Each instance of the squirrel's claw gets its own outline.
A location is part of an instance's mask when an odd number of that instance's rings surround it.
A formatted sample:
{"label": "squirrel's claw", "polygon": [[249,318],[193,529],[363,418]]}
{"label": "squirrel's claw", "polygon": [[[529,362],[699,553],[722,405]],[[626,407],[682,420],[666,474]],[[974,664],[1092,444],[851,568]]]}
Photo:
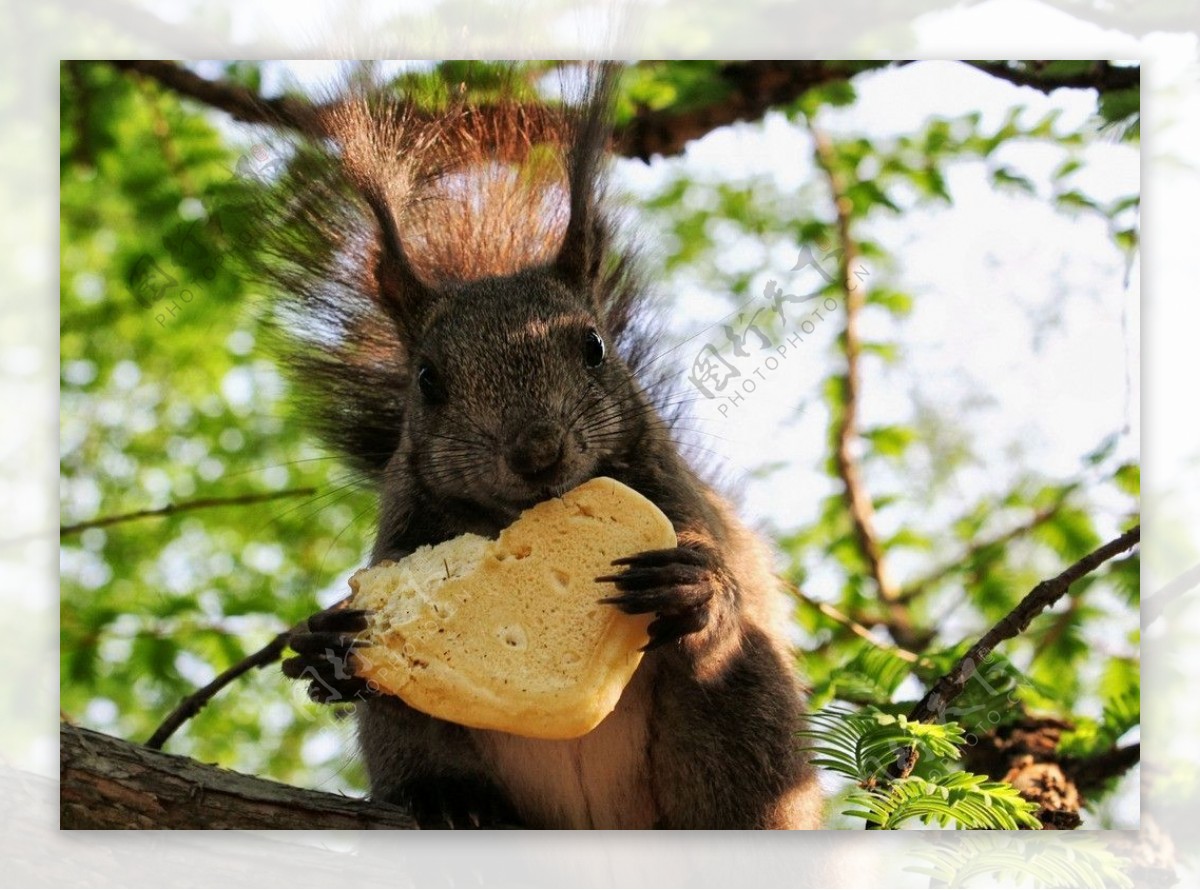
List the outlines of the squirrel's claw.
{"label": "squirrel's claw", "polygon": [[351,654],[365,644],[354,635],[366,627],[368,613],[360,610],[332,609],[311,616],[305,624],[306,630],[294,632],[289,639],[289,646],[299,654],[282,662],[282,671],[288,678],[309,681],[309,697],[319,703],[336,703],[365,698],[378,692],[371,683],[353,674]]}
{"label": "squirrel's claw", "polygon": [[709,606],[713,596],[715,573],[708,557],[695,549],[680,547],[651,551],[615,560],[612,564],[627,566],[625,572],[597,577],[596,582],[615,584],[620,593],[601,599],[601,603],[613,605],[630,615],[654,613],[658,616],[649,626],[650,641],[642,650],[647,651],[703,629],[709,621]]}
{"label": "squirrel's claw", "polygon": [[502,793],[486,780],[438,778],[412,781],[405,790],[403,797],[420,829],[482,829],[504,826],[514,826],[518,824],[515,812]]}
{"label": "squirrel's claw", "polygon": [[331,608],[310,616],[306,623],[309,632],[322,632],[326,631],[348,633],[355,633],[367,629],[370,612],[365,610],[342,608]]}

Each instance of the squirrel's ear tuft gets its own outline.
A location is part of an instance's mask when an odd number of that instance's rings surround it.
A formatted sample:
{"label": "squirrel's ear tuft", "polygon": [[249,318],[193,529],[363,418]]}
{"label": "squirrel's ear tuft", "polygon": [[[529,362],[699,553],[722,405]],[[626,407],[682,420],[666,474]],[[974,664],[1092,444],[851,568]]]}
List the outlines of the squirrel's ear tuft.
{"label": "squirrel's ear tuft", "polygon": [[603,163],[612,130],[612,106],[620,65],[615,62],[603,62],[589,69],[586,94],[573,123],[573,135],[567,157],[567,182],[569,194],[569,216],[562,244],[553,264],[555,271],[571,285],[590,289],[600,277],[604,253],[607,248],[607,222],[601,217],[600,201],[603,184]]}
{"label": "squirrel's ear tuft", "polygon": [[391,206],[380,188],[367,186],[362,189],[363,196],[377,222],[379,231],[379,246],[374,270],[378,292],[379,305],[392,318],[402,339],[413,336],[420,328],[421,320],[435,293],[418,275],[406,255]]}

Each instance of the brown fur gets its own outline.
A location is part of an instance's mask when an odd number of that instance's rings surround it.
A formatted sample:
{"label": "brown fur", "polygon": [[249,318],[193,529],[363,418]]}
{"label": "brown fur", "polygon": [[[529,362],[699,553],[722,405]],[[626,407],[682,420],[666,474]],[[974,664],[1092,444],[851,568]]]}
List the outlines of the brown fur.
{"label": "brown fur", "polygon": [[[511,106],[479,110],[452,103],[433,118],[394,104],[359,99],[345,103],[328,126],[343,150],[336,158],[318,147],[301,150],[284,185],[272,243],[283,262],[277,269],[296,368],[320,395],[311,405],[327,438],[374,478],[382,502],[374,560],[396,557],[469,531],[493,536],[527,506],[600,474],[617,478],[652,499],[674,523],[681,548],[631,565],[613,587],[626,611],[656,612],[650,650],[613,715],[581,740],[546,742],[453,726],[381,696],[359,705],[360,736],[374,797],[413,805],[427,820],[454,819],[456,812],[502,813],[535,827],[816,828],[820,790],[795,733],[803,727],[803,702],[766,549],[682,458],[641,361],[650,343],[633,318],[645,295],[628,252],[617,251],[603,193],[612,71],[592,77],[587,103],[577,110],[532,112]],[[611,352],[598,364],[588,346],[597,334]]]}

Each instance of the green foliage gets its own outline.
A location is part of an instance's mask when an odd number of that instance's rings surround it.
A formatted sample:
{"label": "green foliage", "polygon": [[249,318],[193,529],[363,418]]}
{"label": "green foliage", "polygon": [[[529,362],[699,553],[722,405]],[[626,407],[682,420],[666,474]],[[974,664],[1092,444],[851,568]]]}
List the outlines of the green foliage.
{"label": "green foliage", "polygon": [[825,677],[813,677],[812,705],[819,708],[832,699],[850,702],[890,702],[900,685],[911,673],[913,666],[891,651],[865,643],[853,657]]}
{"label": "green foliage", "polygon": [[[232,236],[240,225],[228,192],[235,167],[249,156],[228,144],[209,120],[164,91],[120,74],[106,64],[70,63],[62,79],[61,236],[61,470],[64,524],[205,499],[277,493],[280,498],[251,507],[234,505],[127,522],[64,536],[61,549],[61,707],[68,716],[123,737],[143,740],[185,695],[320,606],[366,553],[373,504],[306,434],[288,407],[288,384],[257,346],[261,333],[254,287],[229,259]],[[169,750],[285,781],[305,781],[343,767],[333,753],[304,753],[315,727],[334,725],[270,667],[228,690],[169,742]],[[254,80],[245,66],[238,79]]]}
{"label": "green foliage", "polygon": [[1107,839],[1086,833],[1076,833],[1053,844],[1040,843],[1020,833],[1002,838],[989,837],[984,841],[972,836],[955,837],[949,844],[936,837],[913,854],[925,863],[905,869],[929,877],[932,886],[955,887],[973,887],[972,881],[988,883],[975,886],[1000,885],[1012,887],[1031,886],[1052,888],[1073,887],[1104,888],[1125,888],[1135,886],[1128,876],[1129,860],[1113,852]]}
{"label": "green foliage", "polygon": [[616,110],[618,122],[625,121],[638,109],[661,110],[670,109],[674,112],[684,112],[722,101],[729,93],[732,87],[720,76],[720,63],[715,61],[694,60],[690,61],[647,63],[636,67],[628,72]]}
{"label": "green foliage", "polygon": [[[843,815],[863,819],[877,828],[895,829],[914,819],[926,824],[936,823],[942,827],[1008,829],[1041,827],[1033,814],[1037,809],[1008,784],[958,770],[940,771],[944,764],[957,759],[965,731],[956,724],[922,724],[869,707],[854,713],[832,708],[813,715],[810,729],[803,734],[812,740],[814,763],[855,782],[859,786],[849,793]],[[923,774],[891,779],[887,772],[899,755],[912,747],[927,765]],[[930,761],[938,765],[933,770],[928,767]]]}
{"label": "green foliage", "polygon": [[[144,739],[181,697],[343,591],[344,579],[368,553],[375,500],[305,433],[288,383],[265,348],[262,294],[229,257],[247,227],[246,212],[271,178],[233,175],[263,163],[245,134],[233,136],[215,114],[102,63],[70,62],[61,77],[61,468],[63,525],[203,499],[269,494],[276,501],[178,512],[64,535],[61,551],[61,704],[67,716],[126,738]],[[864,705],[858,716],[836,709],[815,724],[828,767],[856,784],[846,808],[881,825],[1021,822],[1021,808],[1008,791],[955,766],[960,747],[1033,709],[1074,723],[1060,750],[1080,758],[1109,748],[1140,723],[1136,621],[1140,560],[1136,553],[1114,560],[1073,588],[1070,597],[993,655],[946,713],[950,725],[926,728],[895,717],[1029,590],[1137,518],[1141,476],[1114,431],[1071,467],[1051,473],[1023,466],[1013,480],[963,496],[958,479],[988,471],[973,420],[990,408],[986,392],[966,406],[909,402],[902,394],[915,357],[907,334],[929,295],[909,278],[894,231],[912,214],[953,212],[962,170],[1018,200],[1104,223],[1110,238],[1132,261],[1139,247],[1138,196],[1091,195],[1084,176],[1093,130],[1067,130],[1054,113],[1034,119],[1016,106],[997,120],[934,117],[891,139],[831,134],[833,171],[846,183],[845,204],[866,277],[862,369],[866,405],[889,383],[888,412],[860,420],[854,444],[904,610],[918,634],[901,647],[844,498],[834,447],[847,406],[842,307],[829,315],[799,361],[818,370],[816,385],[789,391],[780,413],[818,419],[827,430],[792,461],[812,467],[826,485],[805,493],[805,518],[775,535],[785,572],[849,621],[797,601],[796,614],[815,702]],[[700,291],[741,304],[785,270],[807,246],[819,266],[805,270],[811,293],[845,303],[835,278],[839,234],[827,180],[798,152],[799,185],[783,187],[774,175],[705,173],[672,160],[635,206],[664,260],[657,288],[685,319]],[[362,774],[350,761],[349,729],[269,667],[228,689],[168,743],[169,750],[304,786],[362,789]],[[722,62],[661,62],[635,65],[617,102],[622,121],[641,109],[688,114],[728,99],[733,84]],[[469,76],[481,98],[513,85],[531,98],[560,65],[447,62],[406,69],[390,86],[428,107],[437,107]],[[806,141],[806,121],[823,127],[831,110],[856,102],[856,75],[883,64],[843,62],[849,80],[833,79],[779,110]],[[1136,94],[1101,95],[1097,116],[1136,137]],[[881,778],[897,747],[911,742],[923,752],[914,775],[897,784]],[[260,63],[226,63],[223,75],[253,90],[264,81]],[[1044,175],[1025,168],[1016,149],[1034,144],[1054,153]],[[1049,62],[1064,77],[1092,62]]]}

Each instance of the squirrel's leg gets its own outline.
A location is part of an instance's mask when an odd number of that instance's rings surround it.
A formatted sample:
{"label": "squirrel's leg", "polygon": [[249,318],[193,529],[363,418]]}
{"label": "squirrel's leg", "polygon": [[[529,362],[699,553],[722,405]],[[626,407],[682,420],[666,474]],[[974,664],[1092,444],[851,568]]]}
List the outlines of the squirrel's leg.
{"label": "squirrel's leg", "polygon": [[466,728],[421,714],[393,696],[377,696],[358,705],[359,736],[374,799],[409,808],[421,829],[512,827],[520,825],[514,807],[498,784],[480,770],[472,772],[472,766],[482,762]]}
{"label": "squirrel's leg", "polygon": [[819,787],[796,734],[803,727],[802,702],[792,671],[764,633],[751,626],[744,628],[737,650],[728,652],[722,663],[699,671],[693,654],[680,647],[664,647],[655,653],[656,689],[650,759],[661,828],[786,828],[817,827]]}
{"label": "squirrel's leg", "polygon": [[770,637],[749,618],[739,580],[720,556],[703,524],[677,523],[680,546],[669,550],[652,551],[619,561],[625,571],[600,579],[613,582],[619,592],[606,600],[626,612],[657,614],[650,626],[654,681],[650,758],[660,828],[778,828],[815,827],[819,790],[796,733],[803,727],[803,699],[793,665],[787,663]]}

